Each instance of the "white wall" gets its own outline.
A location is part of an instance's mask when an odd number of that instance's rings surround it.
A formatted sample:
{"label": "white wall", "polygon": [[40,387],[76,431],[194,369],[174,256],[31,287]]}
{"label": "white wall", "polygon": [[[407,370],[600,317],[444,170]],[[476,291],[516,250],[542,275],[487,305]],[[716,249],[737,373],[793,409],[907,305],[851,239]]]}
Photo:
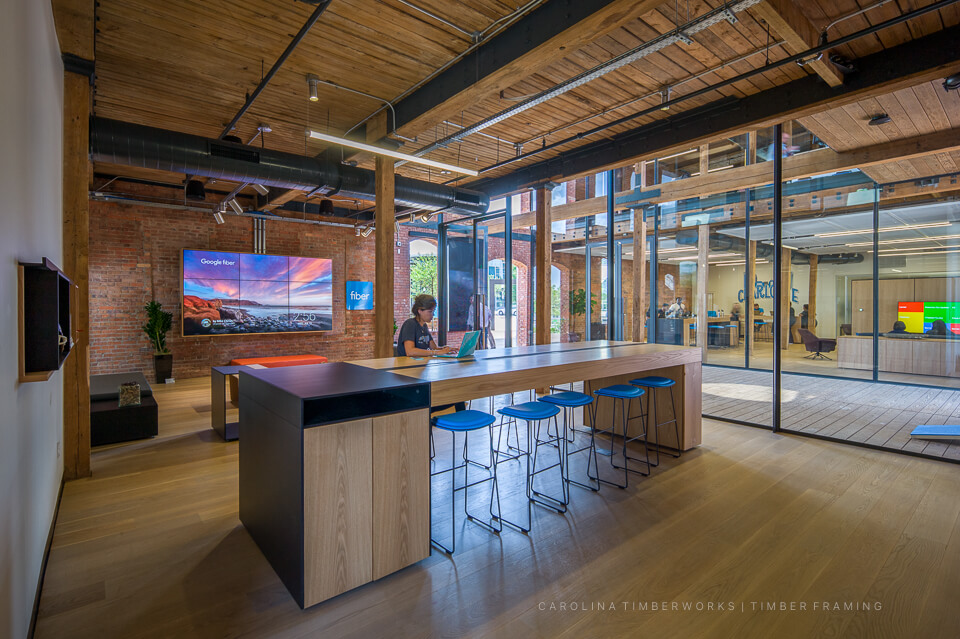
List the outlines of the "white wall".
{"label": "white wall", "polygon": [[17,384],[17,260],[36,261],[45,256],[62,266],[62,206],[61,195],[63,70],[49,0],[4,0],[0,31],[0,110],[5,122],[0,141],[0,325],[0,492],[0,637],[27,637],[47,535],[52,521],[62,472],[62,376],[58,373],[45,383]]}

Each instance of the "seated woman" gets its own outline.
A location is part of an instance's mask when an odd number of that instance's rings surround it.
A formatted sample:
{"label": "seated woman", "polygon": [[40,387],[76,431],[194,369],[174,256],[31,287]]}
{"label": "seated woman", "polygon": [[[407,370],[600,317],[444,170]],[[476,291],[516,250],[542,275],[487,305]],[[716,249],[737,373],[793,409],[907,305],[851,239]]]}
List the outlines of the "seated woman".
{"label": "seated woman", "polygon": [[[452,348],[448,346],[438,348],[429,331],[428,324],[433,318],[437,303],[435,298],[428,294],[420,294],[415,299],[411,311],[412,317],[406,320],[399,330],[395,352],[396,357],[428,357],[438,354],[445,354],[451,352]],[[453,407],[458,412],[466,409],[465,401],[454,404],[431,407],[431,414]]]}
{"label": "seated woman", "polygon": [[947,330],[945,321],[941,319],[936,319],[932,324],[931,329],[925,332],[924,335],[939,336],[947,336]]}

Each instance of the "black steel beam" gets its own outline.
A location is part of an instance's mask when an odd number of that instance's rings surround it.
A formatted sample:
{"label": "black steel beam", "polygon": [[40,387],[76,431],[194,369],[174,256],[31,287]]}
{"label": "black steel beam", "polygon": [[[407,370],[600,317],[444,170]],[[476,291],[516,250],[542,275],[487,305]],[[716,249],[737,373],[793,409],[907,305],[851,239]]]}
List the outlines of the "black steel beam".
{"label": "black steel beam", "polygon": [[557,157],[535,163],[502,177],[473,181],[467,188],[483,191],[493,196],[537,185],[549,179],[558,179],[583,173],[619,162],[624,163],[657,150],[701,139],[723,131],[739,129],[820,104],[829,109],[830,100],[861,92],[953,63],[960,67],[960,26],[954,26],[930,35],[856,60],[858,71],[846,77],[843,86],[832,88],[814,75],[743,98],[724,98],[653,123],[568,151]]}
{"label": "black steel beam", "polygon": [[542,5],[484,43],[416,91],[395,105],[396,127],[402,127],[534,49],[616,0],[549,0]]}

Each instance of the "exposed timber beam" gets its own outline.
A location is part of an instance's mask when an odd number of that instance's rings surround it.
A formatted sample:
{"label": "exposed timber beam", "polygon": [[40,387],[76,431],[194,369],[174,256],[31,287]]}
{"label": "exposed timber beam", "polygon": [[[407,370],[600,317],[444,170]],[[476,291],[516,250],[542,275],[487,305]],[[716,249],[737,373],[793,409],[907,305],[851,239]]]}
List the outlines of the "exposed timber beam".
{"label": "exposed timber beam", "polygon": [[548,0],[544,4],[477,48],[413,93],[395,104],[397,130],[406,134],[413,134],[439,124],[450,115],[470,108],[481,100],[495,96],[520,81],[626,23],[643,15],[663,4],[663,0]]}
{"label": "exposed timber beam", "polygon": [[547,180],[560,181],[686,149],[750,129],[765,127],[786,119],[795,119],[855,102],[864,98],[891,92],[944,77],[960,70],[960,26],[955,26],[857,60],[859,71],[839,87],[829,87],[817,77],[810,76],[742,98],[724,98],[578,148],[522,168],[505,176],[476,181],[464,186],[496,196],[535,186]]}
{"label": "exposed timber beam", "polygon": [[[800,53],[818,45],[818,30],[800,10],[793,0],[766,0],[750,8],[753,13],[764,20],[770,27],[770,29],[784,40],[786,48],[793,54]],[[812,69],[831,87],[843,85],[843,75],[829,59],[829,52],[823,52],[820,56],[804,65]]]}
{"label": "exposed timber beam", "polygon": [[[889,142],[839,153],[827,148],[785,158],[783,162],[783,179],[790,180],[878,165],[897,160],[915,158],[932,154],[960,150],[960,128]],[[759,163],[654,186],[650,189],[619,192],[616,196],[618,208],[674,201],[766,185],[771,181],[771,163]],[[606,197],[602,196],[552,207],[552,222],[605,213]],[[532,214],[514,215],[514,227],[523,227],[535,223]],[[500,230],[495,223],[489,226],[490,233]]]}

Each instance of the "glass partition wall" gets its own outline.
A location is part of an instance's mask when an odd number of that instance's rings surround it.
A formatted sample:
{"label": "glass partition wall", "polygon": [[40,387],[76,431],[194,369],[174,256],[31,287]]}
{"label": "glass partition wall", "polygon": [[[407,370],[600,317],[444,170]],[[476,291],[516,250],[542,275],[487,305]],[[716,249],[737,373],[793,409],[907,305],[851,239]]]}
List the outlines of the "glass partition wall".
{"label": "glass partition wall", "polygon": [[[851,170],[773,183],[775,154],[780,150],[780,167],[796,165],[789,158],[825,148],[811,132],[797,124],[736,136],[651,161],[553,186],[550,196],[555,216],[551,226],[551,341],[624,339],[699,347],[703,358],[703,411],[706,416],[825,438],[949,458],[960,458],[960,446],[911,440],[908,432],[919,425],[960,419],[960,210],[958,176],[950,175],[877,185],[866,172]],[[535,194],[529,193],[497,201],[483,220],[446,220],[441,259],[456,270],[450,251],[459,246],[474,252],[471,291],[487,300],[494,317],[491,335],[498,347],[533,344],[535,332]],[[729,192],[709,192],[710,179],[690,183],[709,185],[702,195],[682,181],[762,162],[770,179]],[[589,215],[566,217],[564,206],[590,199]],[[450,290],[447,317],[457,317]]]}

